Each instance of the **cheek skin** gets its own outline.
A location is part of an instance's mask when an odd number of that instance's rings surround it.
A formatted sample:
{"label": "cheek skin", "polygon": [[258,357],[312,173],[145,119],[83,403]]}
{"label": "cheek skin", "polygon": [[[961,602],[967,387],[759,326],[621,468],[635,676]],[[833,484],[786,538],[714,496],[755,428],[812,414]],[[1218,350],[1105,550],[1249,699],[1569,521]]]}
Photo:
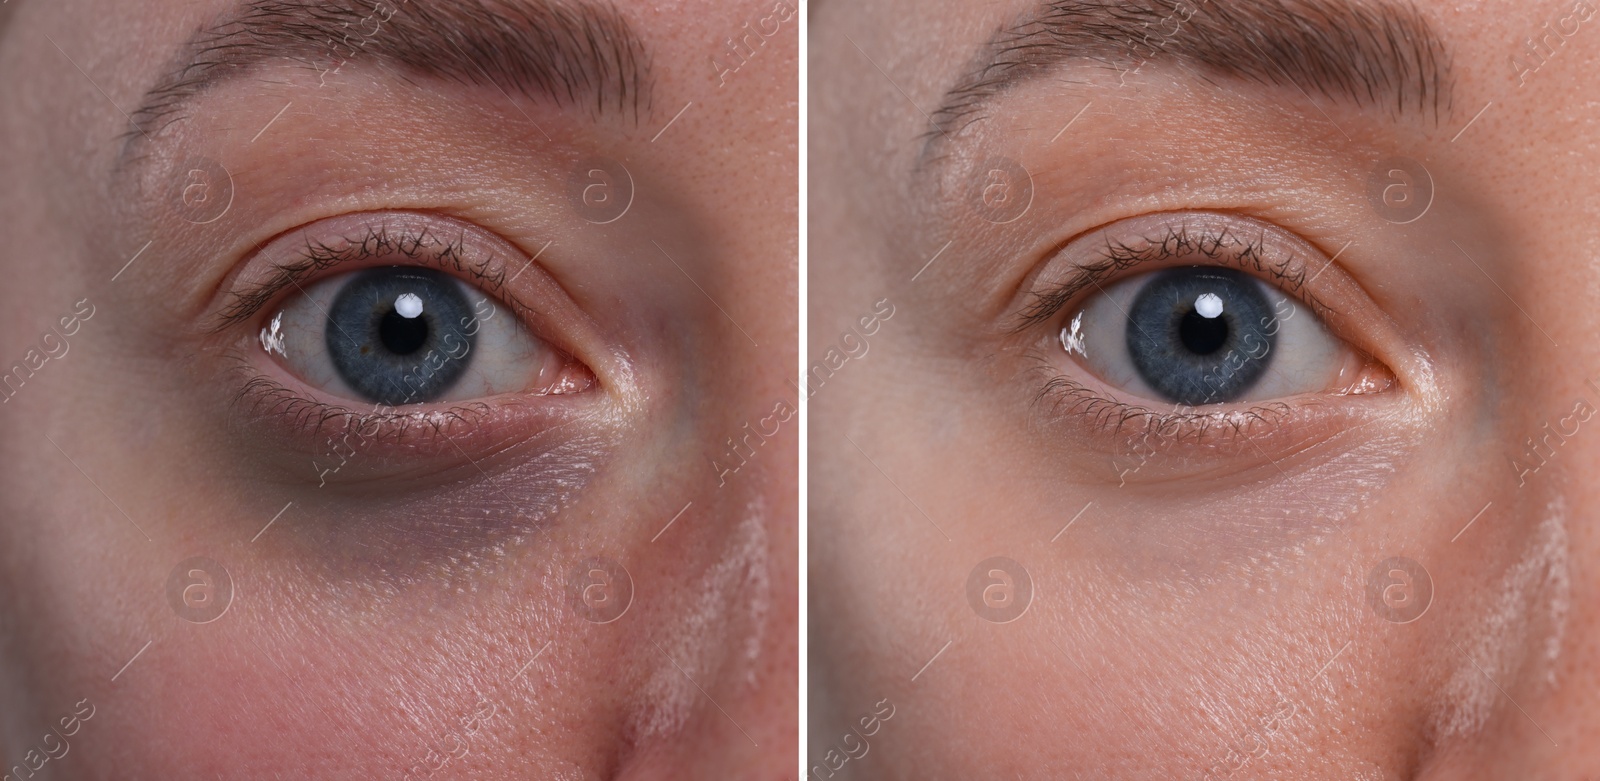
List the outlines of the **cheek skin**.
{"label": "cheek skin", "polygon": [[[668,736],[682,728],[700,694],[691,681],[707,680],[724,668],[744,671],[736,676],[736,689],[742,691],[755,682],[755,667],[763,653],[773,601],[770,543],[762,499],[754,497],[714,563],[685,589],[676,592],[669,612],[678,618],[666,627],[659,642],[660,650],[684,669],[657,667],[644,683],[641,696],[646,703],[628,723],[628,732],[637,743]],[[715,638],[743,638],[735,644],[714,642]]]}
{"label": "cheek skin", "polygon": [[[596,698],[592,659],[610,659],[626,678],[632,666],[616,633],[604,634],[564,612],[559,572],[547,566],[519,587],[486,586],[474,601],[441,611],[426,600],[391,605],[362,624],[319,620],[326,596],[294,581],[252,578],[247,567],[234,566],[236,597],[228,615],[213,624],[191,626],[166,613],[148,618],[157,640],[108,691],[102,735],[117,748],[85,754],[85,762],[105,762],[104,774],[126,765],[177,774],[235,772],[241,767],[316,774],[333,769],[368,776],[392,775],[457,737],[468,741],[470,755],[452,762],[499,775],[520,775],[541,767],[605,767],[618,749],[602,732],[580,729],[585,724],[615,722],[620,705],[615,699]],[[499,712],[472,735],[458,726],[484,701]],[[518,678],[516,674],[547,642],[549,649]],[[558,744],[547,739],[553,729],[566,733]]]}
{"label": "cheek skin", "polygon": [[[694,746],[723,719],[690,677],[722,704],[748,699],[768,654],[773,592],[767,519],[759,500],[751,500],[731,533],[664,559],[631,560],[635,592],[630,610],[612,624],[591,624],[573,615],[566,604],[565,569],[589,544],[527,550],[506,567],[518,577],[484,577],[471,596],[446,605],[414,593],[388,602],[362,620],[325,620],[329,595],[296,578],[251,578],[251,564],[231,567],[237,594],[228,614],[212,624],[191,625],[159,611],[144,618],[156,641],[108,690],[100,681],[84,681],[101,709],[93,722],[104,748],[84,753],[85,766],[107,775],[128,766],[176,774],[227,774],[247,765],[255,772],[395,776],[433,750],[456,750],[464,740],[468,755],[452,759],[445,777],[653,778],[686,760],[678,746]],[[485,702],[497,712],[473,733],[460,724]],[[83,659],[81,669],[99,669],[103,660]],[[684,571],[704,573],[686,583]]]}
{"label": "cheek skin", "polygon": [[1430,727],[1439,740],[1469,737],[1481,730],[1494,714],[1501,695],[1491,681],[1526,680],[1537,690],[1554,684],[1572,598],[1570,548],[1564,499],[1558,494],[1548,500],[1531,535],[1513,563],[1476,598],[1472,621],[1456,629],[1451,639],[1459,652],[1456,666],[1441,690],[1441,704]]}
{"label": "cheek skin", "polygon": [[[768,714],[738,710],[736,703],[766,701],[751,688],[776,685],[754,672],[773,663],[782,582],[772,571],[784,541],[767,531],[777,515],[764,497],[773,479],[755,463],[726,489],[697,474],[653,474],[634,461],[661,457],[625,451],[598,470],[548,522],[516,539],[381,578],[387,541],[404,551],[409,529],[436,530],[440,550],[469,531],[485,510],[540,507],[550,496],[540,480],[513,479],[536,465],[476,485],[493,496],[395,507],[395,515],[327,513],[313,501],[299,502],[257,541],[248,540],[278,507],[241,509],[227,491],[181,491],[182,483],[144,483],[103,463],[82,461],[161,541],[151,547],[92,494],[75,492],[48,515],[80,520],[43,561],[16,562],[10,571],[35,573],[12,592],[52,596],[26,626],[56,626],[65,615],[91,616],[59,655],[43,649],[19,668],[61,670],[35,700],[45,705],[89,696],[99,709],[71,760],[108,778],[120,768],[145,767],[178,775],[237,772],[239,766],[324,777],[333,770],[365,777],[393,776],[461,735],[460,720],[486,701],[502,712],[467,740],[468,756],[452,760],[445,778],[472,768],[477,777],[602,777],[666,773],[743,734],[721,734],[727,720],[683,674],[687,673],[766,746],[778,739],[756,731]],[[229,567],[236,599],[222,619],[202,626],[182,622],[160,598],[176,551],[204,553]],[[567,607],[566,579],[575,563],[596,552],[618,559],[632,572],[635,600],[623,619],[599,626],[575,618]],[[87,561],[102,561],[118,586],[90,593],[74,578]],[[203,487],[228,484],[219,474],[190,470],[183,478]],[[112,684],[106,680],[148,640],[153,644]],[[653,543],[649,539],[692,497],[692,508]],[[361,536],[339,525],[359,522],[373,536],[360,546]],[[769,444],[774,471],[787,436]],[[69,452],[89,448],[74,438],[56,438]],[[159,451],[194,452],[170,440]],[[25,728],[57,715],[44,711]]]}
{"label": "cheek skin", "polygon": [[[1470,772],[1483,736],[1523,717],[1495,683],[1520,700],[1549,693],[1559,665],[1572,589],[1562,488],[1519,492],[1503,473],[1492,442],[1416,449],[1409,459],[1386,437],[1375,438],[1382,461],[1357,448],[1321,475],[1332,487],[1307,485],[1335,528],[1243,524],[1237,498],[1161,514],[1134,500],[1101,499],[1054,542],[1046,542],[1084,505],[1084,487],[1051,506],[1016,498],[1039,494],[1005,462],[971,461],[959,475],[905,453],[891,455],[893,436],[915,441],[929,434],[901,424],[885,439],[856,436],[955,540],[946,543],[874,472],[853,485],[857,514],[891,519],[882,530],[860,529],[861,540],[829,553],[843,560],[821,578],[819,602],[831,619],[852,626],[848,641],[821,627],[823,642],[849,649],[828,663],[838,691],[891,697],[902,706],[904,732],[875,743],[883,760],[868,775],[893,767],[908,774],[1009,771],[1028,777],[1094,766],[1112,777],[1190,777],[1251,752],[1259,753],[1229,778],[1348,776],[1378,779],[1419,770],[1437,778]],[[1026,564],[1035,580],[1035,603],[1022,619],[1002,626],[978,620],[962,599],[961,586],[975,560],[1003,554]],[[1419,559],[1430,573],[1434,596],[1428,612],[1411,624],[1386,622],[1368,606],[1367,582],[1374,565],[1395,554]],[[1499,519],[1475,525],[1456,543],[1450,539],[1491,498]],[[976,430],[943,420],[941,432],[956,447]],[[847,696],[830,717],[846,719],[857,702]],[[908,679],[947,642],[952,643],[913,683]],[[1481,496],[1449,488],[1465,483],[1492,489]],[[1266,497],[1263,507],[1300,506],[1290,499]],[[1384,467],[1338,472],[1340,461]],[[1263,543],[1292,529],[1297,536],[1273,547]],[[1041,723],[1049,725],[1049,741],[1034,740]],[[891,600],[902,609],[886,613],[873,607]]]}

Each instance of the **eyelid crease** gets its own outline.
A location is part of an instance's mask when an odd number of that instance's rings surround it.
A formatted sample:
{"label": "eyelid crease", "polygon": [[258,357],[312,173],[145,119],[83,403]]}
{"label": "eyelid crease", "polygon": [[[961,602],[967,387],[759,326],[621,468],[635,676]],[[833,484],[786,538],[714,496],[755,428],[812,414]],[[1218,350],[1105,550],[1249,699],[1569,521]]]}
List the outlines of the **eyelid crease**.
{"label": "eyelid crease", "polygon": [[232,292],[233,302],[220,312],[212,332],[219,332],[236,323],[246,320],[264,308],[283,289],[301,282],[315,273],[341,264],[396,254],[473,276],[490,292],[503,299],[517,309],[528,310],[528,306],[505,292],[506,272],[504,267],[493,269],[495,256],[491,253],[480,262],[468,261],[463,251],[466,243],[465,229],[455,240],[441,240],[427,225],[418,229],[400,228],[396,236],[387,220],[378,225],[366,225],[366,234],[358,239],[346,237],[332,245],[308,237],[297,261],[276,264],[273,276],[244,290]]}
{"label": "eyelid crease", "polygon": [[[1253,238],[1228,226],[1216,230],[1199,226],[1197,236],[1188,220],[1178,224],[1165,224],[1163,234],[1143,236],[1133,244],[1107,237],[1105,246],[1099,249],[1100,261],[1078,264],[1068,280],[1032,294],[1036,300],[1021,312],[1012,332],[1020,332],[1053,318],[1086,289],[1099,286],[1114,275],[1141,264],[1199,255],[1214,260],[1225,260],[1228,266],[1257,272],[1277,280],[1280,286],[1307,303],[1316,315],[1322,317],[1334,310],[1314,295],[1302,291],[1309,282],[1306,268],[1291,251],[1281,262],[1268,259],[1265,254],[1266,228]],[[1055,252],[1059,253],[1074,240],[1070,239],[1056,246]]]}

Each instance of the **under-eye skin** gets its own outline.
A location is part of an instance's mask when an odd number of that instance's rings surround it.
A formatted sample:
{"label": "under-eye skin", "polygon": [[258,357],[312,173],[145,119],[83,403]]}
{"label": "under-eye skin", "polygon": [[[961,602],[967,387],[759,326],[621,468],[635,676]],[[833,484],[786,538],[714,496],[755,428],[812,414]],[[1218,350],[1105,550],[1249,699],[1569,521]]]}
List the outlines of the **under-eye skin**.
{"label": "under-eye skin", "polygon": [[[268,242],[233,279],[217,315],[217,332],[227,335],[239,389],[233,406],[247,429],[261,430],[287,450],[317,455],[329,449],[327,440],[356,440],[373,452],[404,452],[425,460],[427,454],[471,452],[473,447],[495,448],[514,440],[513,431],[528,437],[590,410],[601,383],[590,367],[576,357],[562,328],[573,303],[522,253],[483,229],[441,215],[399,212],[346,215],[310,224]],[[518,277],[523,295],[512,294],[508,280]]]}
{"label": "under-eye skin", "polygon": [[1025,340],[1043,383],[1037,391],[1038,406],[1051,415],[1083,420],[1094,430],[1143,436],[1158,433],[1165,442],[1218,442],[1218,435],[1272,435],[1302,419],[1324,424],[1338,417],[1338,404],[1388,393],[1400,387],[1395,374],[1368,350],[1336,304],[1355,306],[1352,284],[1333,284],[1342,274],[1328,270],[1332,260],[1282,228],[1236,214],[1171,213],[1128,218],[1064,242],[1030,280],[1013,328]]}

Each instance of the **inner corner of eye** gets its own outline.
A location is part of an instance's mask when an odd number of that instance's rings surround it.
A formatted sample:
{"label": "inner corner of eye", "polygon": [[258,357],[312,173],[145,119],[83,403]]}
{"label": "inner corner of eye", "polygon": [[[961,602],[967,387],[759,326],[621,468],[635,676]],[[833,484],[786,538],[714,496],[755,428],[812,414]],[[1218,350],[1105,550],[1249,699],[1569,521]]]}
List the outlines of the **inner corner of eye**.
{"label": "inner corner of eye", "polygon": [[443,271],[415,266],[383,266],[342,273],[308,285],[274,312],[256,336],[263,350],[305,383],[345,399],[390,406],[466,400],[513,392],[565,393],[589,387],[574,371],[564,370],[571,360],[539,339],[500,303],[477,287]]}

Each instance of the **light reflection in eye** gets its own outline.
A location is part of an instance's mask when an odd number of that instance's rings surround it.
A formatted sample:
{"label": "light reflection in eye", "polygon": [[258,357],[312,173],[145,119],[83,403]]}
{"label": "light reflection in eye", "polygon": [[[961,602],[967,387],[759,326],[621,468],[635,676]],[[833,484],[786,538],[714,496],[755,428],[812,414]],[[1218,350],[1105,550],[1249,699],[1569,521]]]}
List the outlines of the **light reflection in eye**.
{"label": "light reflection in eye", "polygon": [[1063,328],[1061,335],[1061,342],[1063,347],[1069,355],[1076,354],[1086,356],[1085,342],[1082,332],[1083,311],[1079,311],[1072,319],[1069,328]]}
{"label": "light reflection in eye", "polygon": [[274,315],[269,327],[263,329],[260,335],[260,341],[263,348],[269,355],[275,352],[281,356],[285,356],[284,338],[282,332],[282,312],[280,311]]}

